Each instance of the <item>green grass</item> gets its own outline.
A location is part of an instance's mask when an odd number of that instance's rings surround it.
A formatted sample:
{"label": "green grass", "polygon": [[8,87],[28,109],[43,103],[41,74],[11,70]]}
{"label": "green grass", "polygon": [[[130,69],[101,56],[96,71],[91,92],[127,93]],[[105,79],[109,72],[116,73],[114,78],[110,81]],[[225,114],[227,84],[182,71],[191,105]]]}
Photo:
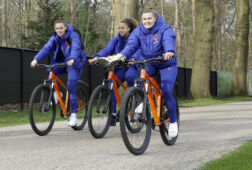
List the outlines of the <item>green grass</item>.
{"label": "green grass", "polygon": [[225,155],[219,159],[212,161],[200,168],[200,170],[247,170],[252,169],[252,142],[250,142],[241,146],[241,147],[230,153]]}
{"label": "green grass", "polygon": [[29,123],[28,116],[28,112],[26,108],[25,110],[21,111],[0,111],[0,127],[7,126],[23,124]]}
{"label": "green grass", "polygon": [[180,107],[185,107],[202,106],[206,106],[220,104],[230,103],[234,102],[243,101],[252,101],[252,97],[244,97],[238,96],[236,97],[221,98],[219,97],[205,98],[192,100],[184,99],[179,99],[178,102]]}
{"label": "green grass", "polygon": [[[0,111],[0,127],[9,126],[24,124],[29,124],[29,113],[28,109],[24,109],[23,111],[17,111],[13,110],[7,111]],[[67,119],[66,116],[63,118],[61,118],[59,113],[59,109],[57,108],[56,118],[57,122],[59,120],[65,120]]]}

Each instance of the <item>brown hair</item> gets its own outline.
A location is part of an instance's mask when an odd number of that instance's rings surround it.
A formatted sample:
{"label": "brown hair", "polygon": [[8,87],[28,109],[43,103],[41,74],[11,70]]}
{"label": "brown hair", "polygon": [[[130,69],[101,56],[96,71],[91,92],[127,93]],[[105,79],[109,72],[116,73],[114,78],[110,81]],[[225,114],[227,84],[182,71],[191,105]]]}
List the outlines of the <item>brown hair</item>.
{"label": "brown hair", "polygon": [[142,13],[142,14],[147,13],[152,13],[155,18],[157,19],[158,17],[157,12],[151,8],[145,8]]}
{"label": "brown hair", "polygon": [[127,26],[128,24],[128,26],[130,29],[129,33],[130,31],[130,33],[138,26],[138,22],[134,19],[132,18],[126,18],[122,20],[121,23],[125,23]]}
{"label": "brown hair", "polygon": [[54,26],[58,23],[63,23],[67,28],[67,24],[64,20],[63,17],[60,17],[55,21]]}

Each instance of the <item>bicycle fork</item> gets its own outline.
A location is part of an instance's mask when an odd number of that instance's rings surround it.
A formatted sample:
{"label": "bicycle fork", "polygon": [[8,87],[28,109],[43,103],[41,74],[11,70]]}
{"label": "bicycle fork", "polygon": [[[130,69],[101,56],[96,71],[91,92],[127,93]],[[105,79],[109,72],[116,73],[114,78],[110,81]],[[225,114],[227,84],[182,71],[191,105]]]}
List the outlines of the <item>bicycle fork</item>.
{"label": "bicycle fork", "polygon": [[[113,87],[113,82],[112,82],[109,89],[110,90],[109,95],[107,99],[106,106],[105,108],[101,108],[101,112],[103,113],[107,113],[109,106],[111,98],[111,94],[112,92],[111,91]],[[97,106],[96,111],[98,113],[100,112],[100,108],[99,110],[100,107],[100,104],[103,96],[102,95],[102,90],[99,95]],[[105,80],[102,85],[104,85],[102,86],[108,85],[108,80]]]}
{"label": "bicycle fork", "polygon": [[[52,91],[53,87],[53,81],[51,80],[45,80],[44,83],[44,85],[48,85],[50,90],[50,92],[48,100],[45,108],[44,109],[45,113],[46,112],[49,110],[50,106],[50,105],[52,101],[53,89]],[[42,110],[44,101],[45,100],[47,99],[44,99],[45,95],[44,93],[46,92],[42,91],[40,102],[40,106],[39,110]]]}

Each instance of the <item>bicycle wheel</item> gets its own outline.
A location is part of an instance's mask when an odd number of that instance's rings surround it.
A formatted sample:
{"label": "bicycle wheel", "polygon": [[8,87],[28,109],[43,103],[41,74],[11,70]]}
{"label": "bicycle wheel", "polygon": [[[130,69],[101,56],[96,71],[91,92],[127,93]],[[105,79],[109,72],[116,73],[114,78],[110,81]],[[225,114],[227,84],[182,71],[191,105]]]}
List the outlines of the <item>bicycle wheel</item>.
{"label": "bicycle wheel", "polygon": [[112,100],[111,94],[111,90],[109,89],[108,89],[107,85],[100,85],[96,87],[91,96],[88,107],[88,124],[89,130],[91,133],[95,138],[102,138],[107,132],[109,128],[112,111],[112,104],[111,100]]}
{"label": "bicycle wheel", "polygon": [[[86,86],[83,82],[79,81],[77,87],[76,86],[77,102],[77,106],[78,104],[77,108],[78,112],[77,113],[78,124],[76,126],[72,126],[73,129],[76,130],[82,130],[84,127],[86,123],[87,119],[87,111],[88,101],[88,97],[85,91],[85,88]],[[81,110],[78,110],[79,109]]]}
{"label": "bicycle wheel", "polygon": [[51,90],[50,89],[48,85],[45,85],[41,84],[43,85],[38,85],[33,91],[30,99],[29,106],[29,120],[32,128],[35,133],[41,136],[43,136],[49,133],[53,126],[55,120],[56,110],[55,103],[53,97],[49,100]]}
{"label": "bicycle wheel", "polygon": [[120,113],[120,129],[123,140],[124,143],[127,149],[132,153],[136,155],[139,155],[143,153],[147,148],[149,144],[151,135],[151,116],[147,105],[142,109],[142,113],[139,113],[135,112],[136,107],[141,103],[144,101],[144,92],[137,87],[130,87],[123,96],[121,104]]}
{"label": "bicycle wheel", "polygon": [[[164,143],[168,145],[174,145],[177,139],[178,135],[175,137],[169,137],[168,132],[169,124],[171,123],[167,122],[162,122],[161,126],[159,126],[160,132],[161,137]],[[180,120],[180,116],[178,104],[176,94],[173,92],[174,97],[176,101],[176,116],[178,127],[179,130]],[[167,115],[167,112],[165,112],[165,115]]]}

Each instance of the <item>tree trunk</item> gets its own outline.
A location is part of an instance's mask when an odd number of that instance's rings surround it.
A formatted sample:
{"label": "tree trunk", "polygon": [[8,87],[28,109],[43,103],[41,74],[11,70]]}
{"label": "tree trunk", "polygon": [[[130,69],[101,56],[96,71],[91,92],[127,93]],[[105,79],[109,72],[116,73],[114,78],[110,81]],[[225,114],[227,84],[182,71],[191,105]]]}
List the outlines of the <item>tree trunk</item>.
{"label": "tree trunk", "polygon": [[26,1],[26,9],[25,7],[26,11],[26,20],[24,30],[25,37],[29,36],[28,35],[28,28],[27,30],[28,24],[29,19],[30,21],[31,9],[31,0],[27,0],[29,1]]}
{"label": "tree trunk", "polygon": [[[3,25],[2,20],[2,13],[0,10],[0,26],[1,24],[0,31],[0,46],[2,46],[2,28],[3,30],[2,25]],[[0,6],[2,10],[2,0],[0,0]]]}
{"label": "tree trunk", "polygon": [[20,41],[20,42],[18,41],[15,42],[18,43],[18,42],[20,43],[15,45],[17,46],[15,47],[22,48],[23,48],[23,30],[24,24],[23,20],[24,12],[23,7],[24,9],[23,2],[24,4],[23,0],[20,0],[16,3],[18,3],[18,9],[19,21],[16,21],[16,24],[17,22],[19,26],[18,35],[19,36],[17,36]]}
{"label": "tree trunk", "polygon": [[77,2],[76,1],[78,0],[70,0],[71,6],[71,17],[70,24],[74,26],[76,25],[76,14]]}
{"label": "tree trunk", "polygon": [[163,19],[165,19],[164,16],[164,0],[160,0],[161,2],[161,12]]}
{"label": "tree trunk", "polygon": [[214,53],[214,58],[216,62],[215,61],[217,69],[217,70],[221,70],[222,68],[222,46],[221,29],[222,25],[221,20],[221,2],[218,0],[214,0],[214,17],[215,15],[214,24],[214,39],[213,43]]}
{"label": "tree trunk", "polygon": [[175,8],[175,15],[174,28],[176,36],[176,42],[177,48],[176,50],[179,57],[182,57],[182,40],[181,36],[182,38],[181,29],[181,24],[179,18],[179,8],[180,0],[174,0]]}
{"label": "tree trunk", "polygon": [[236,57],[234,58],[233,69],[232,89],[232,93],[235,95],[247,95],[247,71],[248,51],[248,47],[249,27],[249,0],[238,0],[240,1],[236,1],[236,10],[237,14],[235,27],[236,45]]}
{"label": "tree trunk", "polygon": [[135,19],[139,18],[138,17],[138,10],[139,4],[138,0],[112,0],[113,19],[114,27],[114,37],[118,32],[118,28],[119,24],[123,19],[127,17],[131,17]]}
{"label": "tree trunk", "polygon": [[193,29],[192,34],[193,32],[193,38],[195,35],[196,28],[195,23],[195,14],[196,16],[195,11],[195,0],[192,0],[191,4],[192,2],[192,17]]}
{"label": "tree trunk", "polygon": [[195,11],[196,15],[195,22],[195,31],[196,29],[194,40],[194,53],[192,71],[192,76],[191,81],[190,92],[193,98],[211,97],[210,96],[210,79],[211,63],[212,51],[213,29],[213,4],[212,0],[196,0],[195,3]]}
{"label": "tree trunk", "polygon": [[114,36],[114,22],[112,18],[111,23],[110,36],[110,38],[111,40]]}
{"label": "tree trunk", "polygon": [[2,3],[2,10],[3,8],[2,13],[2,25],[3,23],[2,30],[2,46],[8,46],[7,40],[8,36],[7,37],[8,33],[8,24],[7,26],[8,20],[8,10],[7,6],[8,8],[7,4],[8,2],[7,0],[3,0]]}
{"label": "tree trunk", "polygon": [[91,2],[87,3],[89,4],[87,8],[87,19],[86,30],[84,42],[84,47],[86,47],[89,30],[89,27],[91,15],[91,9],[90,11]]}
{"label": "tree trunk", "polygon": [[[145,6],[146,2],[146,0],[144,3],[144,0],[140,0],[140,3],[138,9],[138,15],[139,17],[142,12]],[[138,17],[137,17],[138,19],[140,18]]]}

